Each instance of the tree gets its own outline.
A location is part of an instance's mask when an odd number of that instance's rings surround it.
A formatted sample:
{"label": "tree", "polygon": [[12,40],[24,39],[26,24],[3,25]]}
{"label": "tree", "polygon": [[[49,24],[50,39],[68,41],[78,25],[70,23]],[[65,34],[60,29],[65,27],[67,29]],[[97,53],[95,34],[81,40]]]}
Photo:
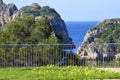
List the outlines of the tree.
{"label": "tree", "polygon": [[[52,26],[51,26],[49,21],[46,16],[42,16],[42,18],[36,21],[33,15],[23,15],[22,17],[18,18],[13,21],[12,21],[6,25],[5,29],[1,29],[0,32],[0,43],[3,44],[39,44],[54,44],[52,43],[59,44],[59,40],[55,35]],[[33,47],[32,45],[30,46],[18,46],[16,45],[15,47],[11,46],[10,47],[0,48],[0,52],[3,52],[0,55],[5,57],[4,58],[5,63],[6,64],[9,66],[16,65],[16,66],[19,65],[23,66],[24,65],[34,65],[32,64],[41,65],[56,64],[62,57],[62,54],[59,53],[62,51],[57,45],[55,46],[47,46],[47,45],[43,47],[44,46],[39,46]],[[0,60],[4,59],[1,57],[0,56]],[[6,53],[5,55],[3,54]],[[13,59],[14,57],[14,61]],[[1,65],[3,65],[2,63]],[[42,61],[42,64],[41,63]]]}

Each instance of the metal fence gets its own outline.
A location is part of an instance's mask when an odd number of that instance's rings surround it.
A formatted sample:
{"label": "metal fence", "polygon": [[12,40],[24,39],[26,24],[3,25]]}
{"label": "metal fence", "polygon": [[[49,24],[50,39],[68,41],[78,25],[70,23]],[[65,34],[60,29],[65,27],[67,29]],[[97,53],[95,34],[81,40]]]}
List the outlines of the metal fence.
{"label": "metal fence", "polygon": [[120,44],[83,44],[85,45],[81,44],[81,45],[82,46],[78,48],[80,45],[66,44],[1,44],[0,47],[0,67],[33,67],[38,66],[36,67],[43,66],[51,65],[62,66],[87,66],[104,67],[120,67]]}

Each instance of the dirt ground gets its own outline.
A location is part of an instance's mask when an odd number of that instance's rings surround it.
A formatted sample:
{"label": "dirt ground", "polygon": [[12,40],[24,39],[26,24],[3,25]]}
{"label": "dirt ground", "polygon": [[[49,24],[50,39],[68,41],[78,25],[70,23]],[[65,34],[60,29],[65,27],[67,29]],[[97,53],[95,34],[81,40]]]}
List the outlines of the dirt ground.
{"label": "dirt ground", "polygon": [[[108,71],[119,72],[120,72],[120,68],[96,68],[98,69]],[[118,79],[117,78],[117,80],[118,80]],[[120,80],[120,79],[119,78],[119,80]]]}

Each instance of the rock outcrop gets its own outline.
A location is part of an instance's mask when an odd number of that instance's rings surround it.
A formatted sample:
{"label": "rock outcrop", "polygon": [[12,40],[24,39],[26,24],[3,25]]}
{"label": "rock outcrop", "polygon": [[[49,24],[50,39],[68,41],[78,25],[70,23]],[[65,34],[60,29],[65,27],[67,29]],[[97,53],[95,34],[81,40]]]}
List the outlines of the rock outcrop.
{"label": "rock outcrop", "polygon": [[5,2],[4,4],[2,0],[0,0],[0,26],[3,26],[7,23],[13,19],[13,14],[18,10],[17,8],[14,4],[10,4],[6,5]]}
{"label": "rock outcrop", "polygon": [[[63,43],[62,41],[63,44],[69,43],[70,44],[74,44],[70,42],[72,41],[69,37],[69,35],[68,35],[66,26],[63,20],[60,20],[60,19],[53,16],[52,16],[48,18],[50,19],[49,20],[52,26],[53,26],[54,32],[56,35],[57,36],[62,39]],[[59,24],[59,28],[58,26]]]}
{"label": "rock outcrop", "polygon": [[77,54],[82,58],[90,59],[103,60],[107,61],[109,60],[113,60],[120,59],[119,52],[120,54],[120,45],[118,44],[113,44],[115,43],[119,43],[120,41],[120,33],[119,35],[120,29],[120,19],[107,19],[103,21],[98,24],[86,33],[86,35],[83,42],[78,49]]}
{"label": "rock outcrop", "polygon": [[18,10],[16,6],[14,4],[10,4],[6,5],[2,0],[0,0],[0,26],[4,28],[5,24],[6,24],[12,20],[13,20],[18,17],[20,17],[24,14],[30,14],[34,15],[36,19],[38,19],[42,16],[47,16],[50,22],[53,27],[55,35],[62,39],[62,43],[65,44],[72,44],[72,42],[71,37],[70,39],[67,31],[66,26],[64,22],[61,18],[59,14],[53,9],[48,6],[44,6],[44,7],[39,6],[39,4],[35,3],[31,4],[33,5],[22,7],[22,8]]}
{"label": "rock outcrop", "polygon": [[0,5],[4,3],[2,2],[4,1],[0,0]]}

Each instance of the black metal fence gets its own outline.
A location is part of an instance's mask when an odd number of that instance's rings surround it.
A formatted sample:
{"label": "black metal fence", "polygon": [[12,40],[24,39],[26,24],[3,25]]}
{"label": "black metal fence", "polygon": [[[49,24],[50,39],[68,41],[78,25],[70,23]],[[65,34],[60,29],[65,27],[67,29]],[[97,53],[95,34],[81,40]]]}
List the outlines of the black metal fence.
{"label": "black metal fence", "polygon": [[51,65],[62,66],[87,66],[104,67],[120,67],[120,44],[87,44],[83,45],[82,43],[81,47],[78,48],[80,45],[66,44],[1,44],[0,47],[0,67],[33,67],[38,66],[36,67],[43,66]]}

